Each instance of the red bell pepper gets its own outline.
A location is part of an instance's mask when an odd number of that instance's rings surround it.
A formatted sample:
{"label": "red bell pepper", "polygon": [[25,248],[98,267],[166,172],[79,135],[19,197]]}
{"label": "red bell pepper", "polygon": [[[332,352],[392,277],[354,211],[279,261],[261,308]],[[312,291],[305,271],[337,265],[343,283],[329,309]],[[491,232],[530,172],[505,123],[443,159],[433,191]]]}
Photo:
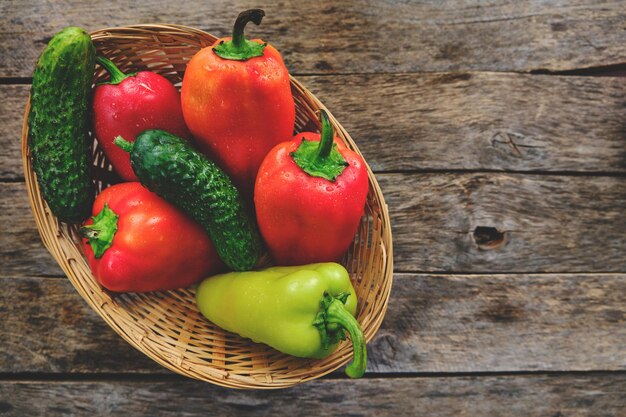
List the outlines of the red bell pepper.
{"label": "red bell pepper", "polygon": [[116,172],[126,181],[138,181],[131,167],[129,154],[113,144],[113,140],[119,135],[132,142],[138,134],[149,129],[161,129],[181,137],[189,139],[191,136],[185,124],[181,108],[179,91],[164,77],[151,71],[142,71],[135,74],[125,74],[106,58],[98,56],[97,61],[110,73],[110,81],[96,86],[93,96],[93,125],[95,135]]}
{"label": "red bell pepper", "polygon": [[175,207],[147,189],[137,182],[129,182],[110,186],[97,196],[93,206],[93,217],[86,222],[80,230],[87,259],[94,276],[103,287],[116,292],[142,292],[183,288],[222,269],[222,265],[210,239],[203,229]]}
{"label": "red bell pepper", "polygon": [[227,172],[244,196],[251,198],[258,169],[267,152],[275,145],[292,137],[295,123],[295,105],[291,91],[288,72],[278,51],[272,46],[257,39],[246,40],[243,33],[245,26],[250,20],[259,25],[265,13],[259,9],[253,9],[241,13],[235,23],[232,37],[218,39],[212,46],[202,49],[188,62],[182,84],[181,99],[184,118],[201,151]]}
{"label": "red bell pepper", "polygon": [[293,140],[278,145],[271,150],[262,163],[256,181],[254,197],[259,228],[275,262],[281,265],[299,265],[319,262],[338,261],[346,251],[354,237],[364,210],[368,188],[367,166],[360,156],[343,145],[334,133],[326,112],[321,110],[321,134],[309,132],[296,135]]}

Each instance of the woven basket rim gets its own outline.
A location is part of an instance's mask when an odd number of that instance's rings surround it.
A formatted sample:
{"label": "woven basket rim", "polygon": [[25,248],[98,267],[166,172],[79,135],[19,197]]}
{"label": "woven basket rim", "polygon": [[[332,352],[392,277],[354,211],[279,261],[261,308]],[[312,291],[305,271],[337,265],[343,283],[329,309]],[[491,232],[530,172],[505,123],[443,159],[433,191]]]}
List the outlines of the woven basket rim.
{"label": "woven basket rim", "polygon": [[[303,372],[304,376],[277,382],[268,377],[269,382],[264,382],[244,377],[203,364],[183,367],[170,357],[166,357],[163,352],[155,351],[153,344],[147,345],[146,337],[134,334],[124,327],[135,320],[127,311],[124,315],[124,308],[98,298],[91,283],[82,281],[75,269],[87,263],[79,252],[72,252],[72,256],[67,256],[68,245],[67,240],[71,240],[71,233],[53,217],[41,196],[36,176],[31,165],[27,123],[30,106],[30,96],[26,104],[22,129],[22,159],[29,201],[42,242],[62,269],[76,290],[90,306],[112,329],[132,346],[166,368],[180,374],[226,387],[270,389],[287,387],[321,377],[335,370],[346,363],[351,359],[351,346],[348,352],[338,355],[339,349],[328,357],[339,355],[331,365],[316,372]],[[376,316],[365,334],[366,342],[370,341],[379,329],[387,309],[393,278],[393,253],[389,212],[379,185],[367,161],[363,158],[367,169],[370,192],[374,197],[377,209],[380,210],[381,227],[384,231],[383,241],[381,245],[382,279],[383,284],[376,298],[381,304]],[[105,28],[91,32],[92,40],[101,40],[120,32],[169,31],[179,34],[191,33],[209,42],[216,37],[197,28],[174,24],[139,24],[135,25]],[[327,108],[295,78],[290,76],[292,90],[301,93],[314,107],[326,109],[338,135],[343,139],[347,146],[362,156],[356,144]],[[170,295],[179,293],[175,292],[164,292]],[[101,288],[101,297],[106,291]],[[183,293],[188,290],[179,290]]]}

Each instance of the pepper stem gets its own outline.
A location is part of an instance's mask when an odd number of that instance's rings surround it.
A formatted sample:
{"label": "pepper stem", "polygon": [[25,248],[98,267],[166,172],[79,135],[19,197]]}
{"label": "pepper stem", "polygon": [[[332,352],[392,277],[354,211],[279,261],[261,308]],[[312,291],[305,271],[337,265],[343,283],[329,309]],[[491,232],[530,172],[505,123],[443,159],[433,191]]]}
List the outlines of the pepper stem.
{"label": "pepper stem", "polygon": [[334,142],[334,130],[326,111],[322,109],[320,113],[321,128],[320,141],[308,141],[303,138],[301,143],[296,150],[290,154],[296,164],[305,172],[311,176],[324,178],[330,181],[335,181],[338,176],[342,174],[345,168],[349,165],[339,150]]}
{"label": "pepper stem", "polygon": [[330,155],[334,141],[334,129],[329,119],[327,112],[323,109],[320,110],[321,132],[321,136],[320,141],[318,146],[316,160],[322,160],[326,158]]}
{"label": "pepper stem", "polygon": [[326,320],[328,324],[337,324],[348,331],[353,347],[353,360],[346,368],[346,374],[352,378],[359,378],[363,376],[366,368],[367,357],[366,342],[362,331],[357,321],[346,309],[344,304],[340,300],[335,299],[328,305]]}
{"label": "pepper stem", "polygon": [[96,216],[92,217],[93,223],[89,225],[85,225],[79,228],[79,234],[88,241],[93,250],[95,258],[97,259],[101,258],[107,249],[111,247],[113,239],[119,226],[117,225],[119,216],[105,204],[104,207]]}
{"label": "pepper stem", "polygon": [[346,368],[346,374],[352,378],[360,378],[365,372],[367,360],[367,354],[365,338],[358,322],[346,308],[345,305],[349,293],[344,293],[334,296],[325,293],[320,302],[320,309],[313,324],[320,332],[322,348],[326,350],[333,344],[337,343],[341,340],[345,340],[345,330],[349,333],[353,348],[353,360]]}
{"label": "pepper stem", "polygon": [[120,148],[125,151],[130,153],[131,152],[133,147],[133,143],[126,140],[121,136],[118,135],[114,140],[113,143]]}
{"label": "pepper stem", "polygon": [[109,84],[116,85],[120,83],[125,79],[132,76],[136,76],[136,73],[132,73],[126,74],[121,71],[112,61],[107,58],[103,56],[97,56],[96,60],[110,75],[110,80],[107,82],[99,83],[99,85],[104,84]]}
{"label": "pepper stem", "polygon": [[239,14],[235,22],[233,29],[232,38],[233,46],[236,48],[240,48],[244,47],[245,41],[244,33],[244,29],[247,23],[251,21],[257,25],[259,25],[266,13],[261,9],[249,9]]}
{"label": "pepper stem", "polygon": [[232,39],[229,41],[222,41],[212,49],[220,58],[231,60],[246,60],[258,56],[262,56],[266,44],[263,44],[246,40],[244,34],[244,29],[248,22],[252,22],[259,26],[266,13],[261,9],[249,9],[239,14],[236,20],[233,28]]}

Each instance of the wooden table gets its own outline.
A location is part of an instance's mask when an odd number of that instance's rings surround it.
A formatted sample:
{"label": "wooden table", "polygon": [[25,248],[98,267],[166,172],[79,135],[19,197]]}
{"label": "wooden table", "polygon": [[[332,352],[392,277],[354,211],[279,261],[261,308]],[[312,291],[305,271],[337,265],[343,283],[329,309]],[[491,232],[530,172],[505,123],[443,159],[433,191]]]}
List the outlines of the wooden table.
{"label": "wooden table", "polygon": [[354,138],[376,174],[390,209],[394,240],[395,276],[388,312],[379,333],[369,345],[368,373],[359,381],[348,380],[341,371],[295,388],[270,392],[228,390],[172,374],[126,344],[79,297],[40,242],[27,199],[20,156],[20,130],[35,59],[51,36],[66,25],[78,25],[90,30],[136,23],[175,23],[198,27],[217,35],[226,35],[237,13],[259,2],[143,1],[124,6],[119,2],[11,0],[0,3],[0,282],[0,416],[61,415],[269,415],[580,416],[626,416],[626,78],[620,78],[626,71],[626,2],[589,0],[553,1],[349,1],[283,1],[265,5],[267,16],[261,26],[248,28],[250,33],[271,42],[281,51],[291,72],[326,104]]}

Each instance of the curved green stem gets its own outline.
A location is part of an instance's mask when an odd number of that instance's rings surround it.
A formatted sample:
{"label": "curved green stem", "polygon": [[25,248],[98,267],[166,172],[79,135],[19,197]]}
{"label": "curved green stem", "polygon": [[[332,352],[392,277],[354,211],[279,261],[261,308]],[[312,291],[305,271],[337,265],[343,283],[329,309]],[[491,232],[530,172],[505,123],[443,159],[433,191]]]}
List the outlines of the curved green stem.
{"label": "curved green stem", "polygon": [[346,308],[345,305],[349,293],[344,293],[334,296],[325,293],[320,302],[320,309],[313,324],[320,332],[322,348],[327,351],[331,345],[337,343],[341,340],[345,340],[345,331],[348,331],[353,347],[353,360],[346,368],[346,374],[352,378],[360,378],[365,372],[367,360],[367,354],[365,338],[358,322]]}
{"label": "curved green stem", "polygon": [[316,159],[318,160],[327,158],[330,154],[334,141],[334,129],[325,110],[321,109],[320,111],[321,131],[321,138],[318,147]]}
{"label": "curved green stem", "polygon": [[113,239],[117,231],[118,227],[117,225],[119,216],[105,204],[101,212],[92,218],[93,220],[93,224],[83,226],[79,229],[79,233],[82,237],[87,239],[93,250],[95,258],[98,259],[103,256],[107,249],[111,247]]}
{"label": "curved green stem", "polygon": [[261,9],[249,9],[239,14],[236,20],[233,28],[232,39],[226,42],[222,42],[214,47],[213,50],[217,55],[224,59],[233,60],[246,60],[258,56],[262,56],[266,44],[262,44],[245,39],[244,32],[245,27],[250,21],[259,26],[266,13]]}
{"label": "curved green stem", "polygon": [[311,176],[324,178],[330,181],[335,181],[336,178],[343,173],[348,164],[334,142],[334,130],[326,110],[320,110],[321,132],[320,142],[308,141],[303,138],[302,142],[298,147],[296,151],[290,154],[296,164],[304,171]]}
{"label": "curved green stem", "polygon": [[110,81],[98,84],[109,84],[116,85],[120,83],[125,79],[136,75],[136,73],[132,73],[126,74],[121,71],[112,61],[107,58],[103,56],[97,56],[96,60],[110,75]]}
{"label": "curved green stem", "polygon": [[113,143],[117,146],[121,148],[123,150],[130,153],[132,151],[133,147],[133,143],[126,140],[121,136],[118,135],[114,140]]}
{"label": "curved green stem", "polygon": [[232,38],[233,46],[236,48],[242,48],[245,44],[244,29],[247,23],[251,21],[257,25],[259,25],[266,13],[261,9],[249,9],[239,14],[235,22],[233,29]]}
{"label": "curved green stem", "polygon": [[327,311],[326,320],[328,324],[337,324],[348,331],[353,347],[353,360],[346,368],[346,374],[352,378],[359,378],[363,376],[366,368],[367,357],[366,342],[362,331],[356,319],[346,310],[345,306],[340,300],[334,299],[328,307]]}

